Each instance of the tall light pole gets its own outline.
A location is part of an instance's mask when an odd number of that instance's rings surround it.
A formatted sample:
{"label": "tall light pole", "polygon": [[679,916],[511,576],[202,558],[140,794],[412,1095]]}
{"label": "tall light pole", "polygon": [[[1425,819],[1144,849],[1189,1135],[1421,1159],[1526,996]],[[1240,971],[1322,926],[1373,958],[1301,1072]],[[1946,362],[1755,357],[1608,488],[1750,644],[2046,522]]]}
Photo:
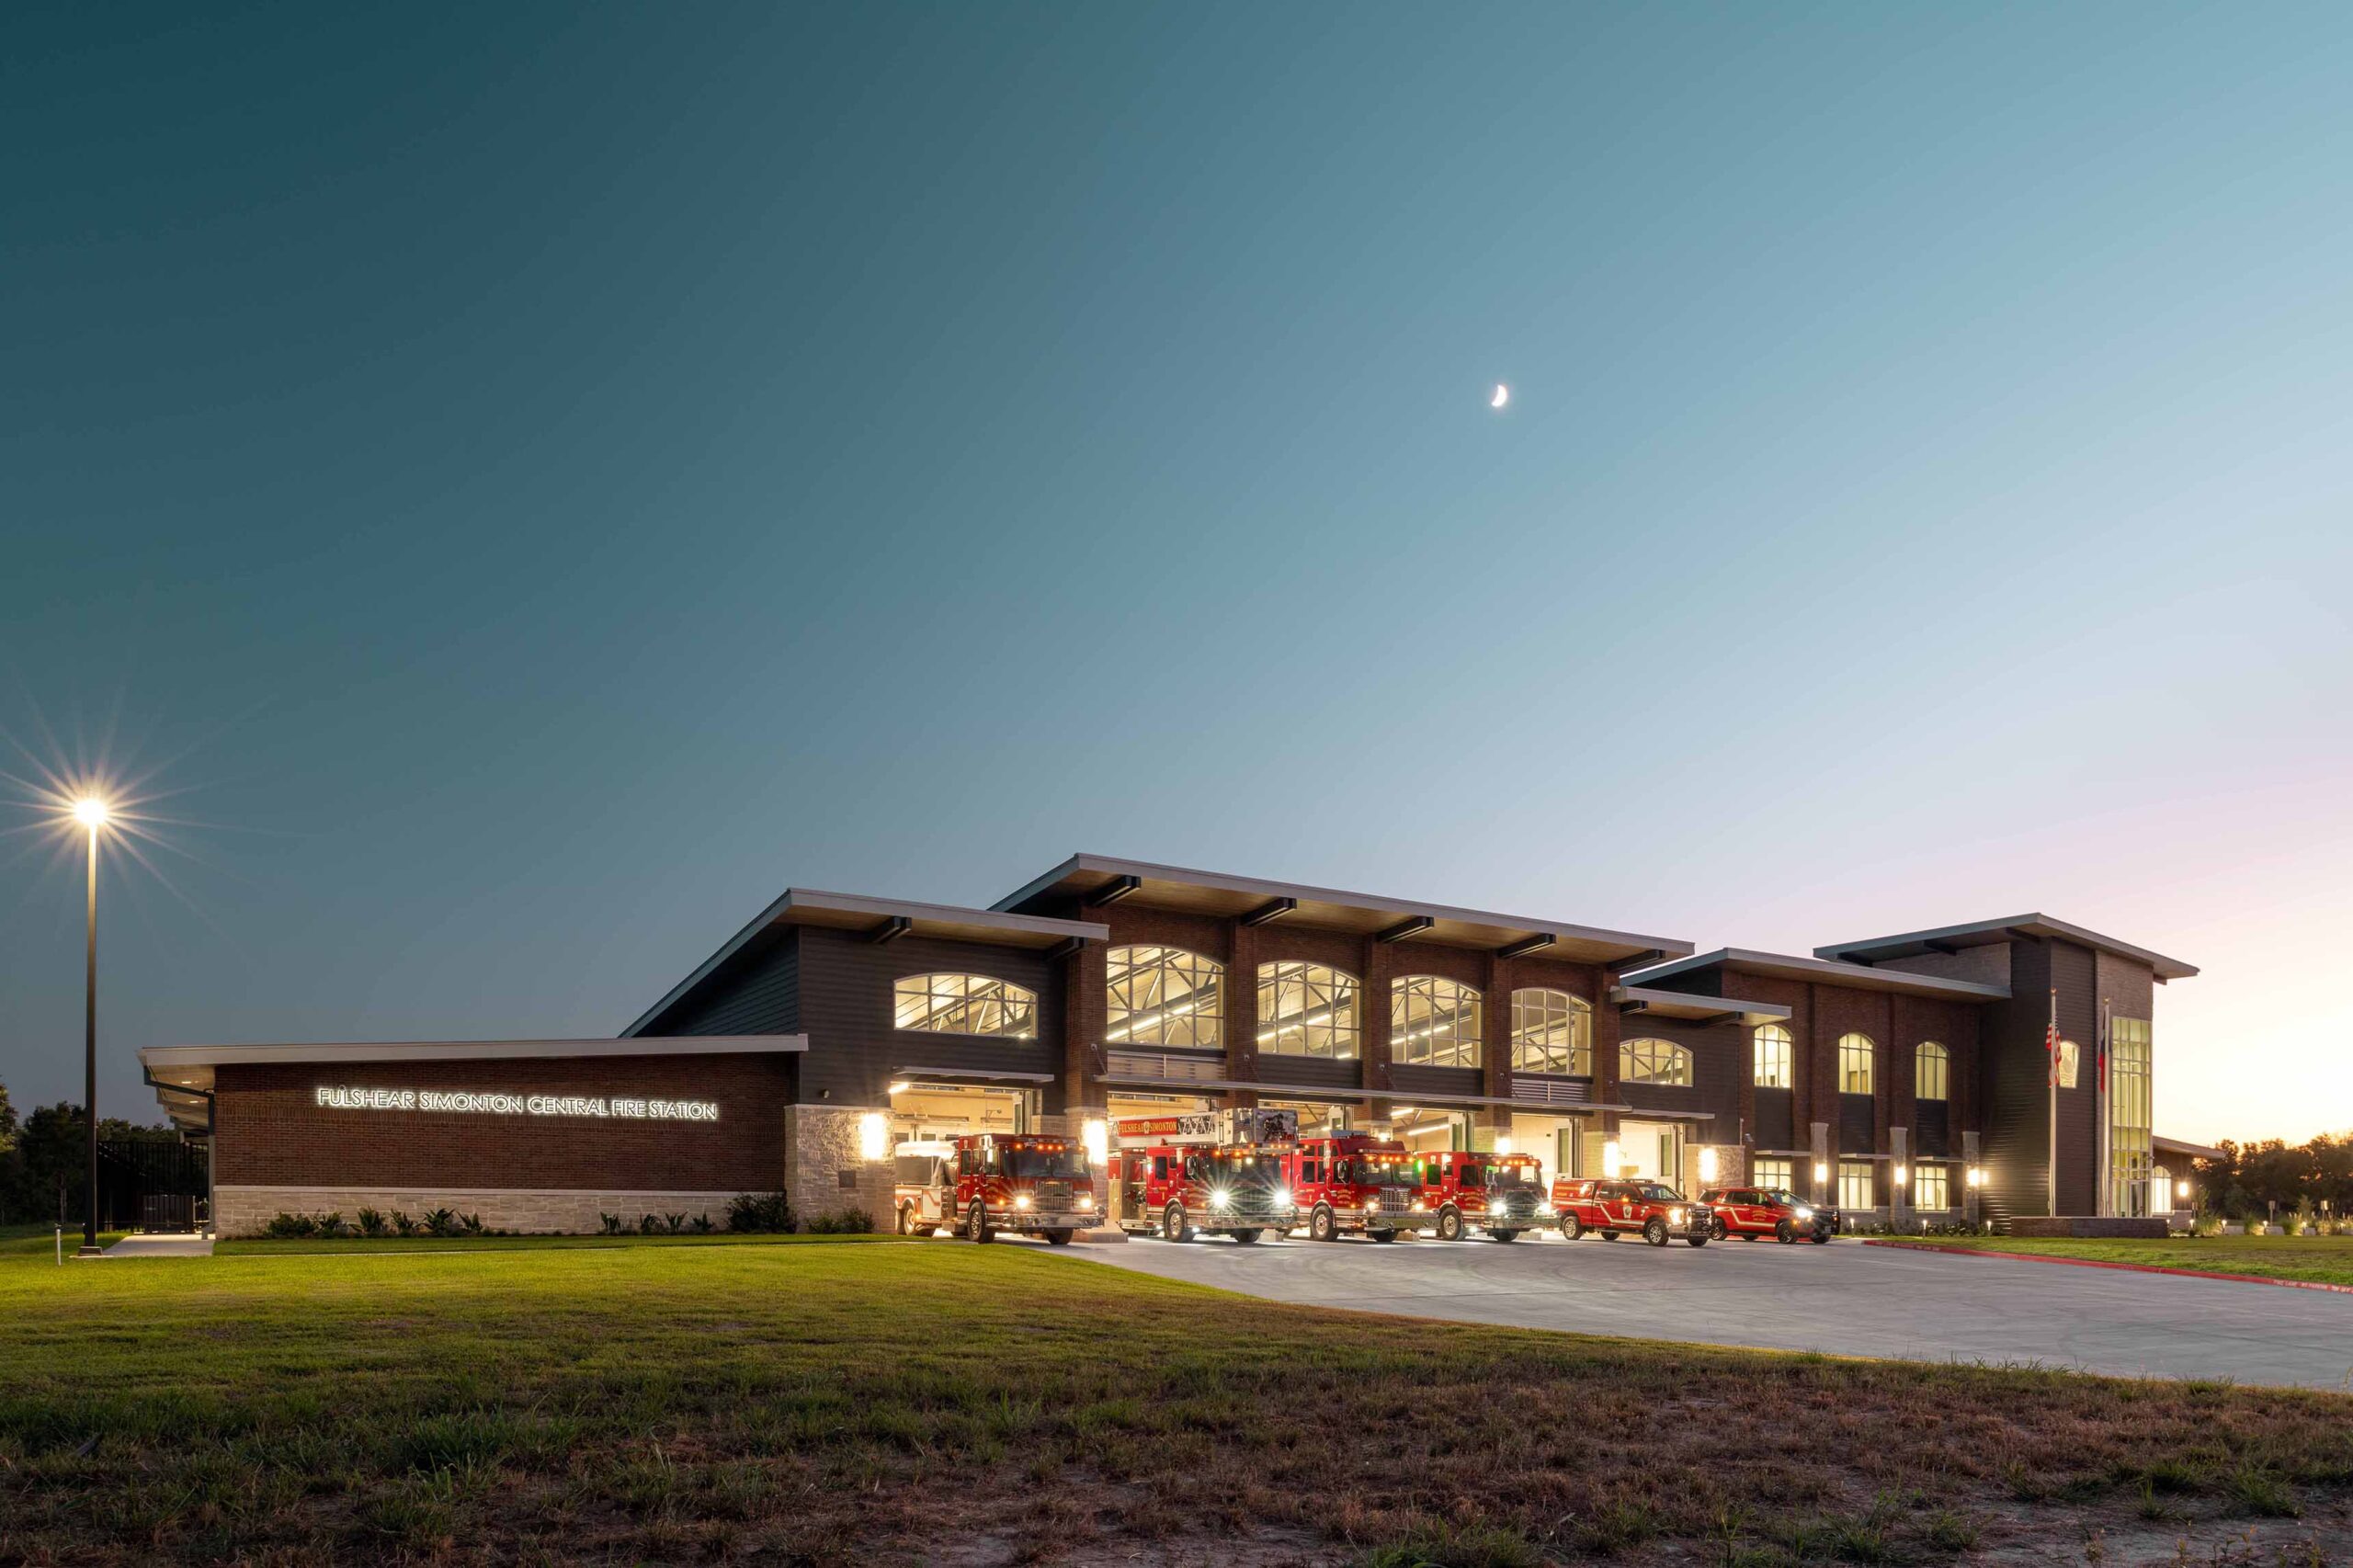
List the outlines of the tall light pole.
{"label": "tall light pole", "polygon": [[97,1242],[98,1210],[98,1157],[97,1077],[96,1041],[97,979],[97,906],[99,834],[111,814],[105,800],[90,795],[76,801],[73,809],[74,819],[87,830],[85,1013],[85,1080],[86,1177],[85,1234],[79,1256],[99,1256]]}

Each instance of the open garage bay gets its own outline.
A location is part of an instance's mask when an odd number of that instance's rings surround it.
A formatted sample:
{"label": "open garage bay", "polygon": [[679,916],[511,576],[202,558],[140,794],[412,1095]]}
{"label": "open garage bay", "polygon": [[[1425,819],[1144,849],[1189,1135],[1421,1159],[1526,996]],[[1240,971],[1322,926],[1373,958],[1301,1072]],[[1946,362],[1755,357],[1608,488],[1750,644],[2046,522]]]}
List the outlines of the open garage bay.
{"label": "open garage bay", "polygon": [[1177,1245],[1155,1240],[1078,1249],[1075,1257],[1290,1302],[1477,1323],[1847,1355],[2048,1366],[2119,1375],[2232,1380],[2253,1384],[2353,1388],[2353,1296],[2264,1285],[1872,1247],[1843,1240],[1826,1247],[1721,1243],[1699,1249],[1546,1237],[1509,1244],[1286,1241],[1245,1246],[1210,1240]]}

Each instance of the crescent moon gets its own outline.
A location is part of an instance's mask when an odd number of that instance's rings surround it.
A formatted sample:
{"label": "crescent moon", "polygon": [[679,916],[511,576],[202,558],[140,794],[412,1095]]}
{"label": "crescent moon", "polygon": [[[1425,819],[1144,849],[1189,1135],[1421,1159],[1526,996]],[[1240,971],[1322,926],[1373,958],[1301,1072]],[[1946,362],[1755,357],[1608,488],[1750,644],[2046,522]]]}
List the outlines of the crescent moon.
{"label": "crescent moon", "polygon": [[1510,394],[1509,389],[1506,384],[1499,383],[1495,387],[1490,403],[1490,408],[1499,410],[1504,408],[1508,404]]}

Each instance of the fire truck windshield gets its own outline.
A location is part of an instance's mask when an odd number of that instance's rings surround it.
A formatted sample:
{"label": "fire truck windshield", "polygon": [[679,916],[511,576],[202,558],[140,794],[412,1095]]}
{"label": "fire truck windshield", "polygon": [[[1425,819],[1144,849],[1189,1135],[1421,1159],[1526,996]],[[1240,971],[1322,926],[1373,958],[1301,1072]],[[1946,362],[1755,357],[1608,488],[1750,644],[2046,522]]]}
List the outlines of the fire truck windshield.
{"label": "fire truck windshield", "polygon": [[1194,1179],[1216,1182],[1222,1185],[1243,1184],[1263,1187],[1276,1186],[1281,1175],[1280,1160],[1276,1156],[1245,1153],[1217,1153],[1195,1156]]}
{"label": "fire truck windshield", "polygon": [[1338,1180],[1358,1186],[1404,1186],[1416,1184],[1415,1173],[1413,1168],[1398,1161],[1366,1157],[1336,1161],[1336,1174]]}
{"label": "fire truck windshield", "polygon": [[1006,1152],[1006,1174],[1013,1179],[1084,1179],[1090,1174],[1084,1147],[1072,1146],[1060,1149],[1016,1148]]}
{"label": "fire truck windshield", "polygon": [[1487,1184],[1497,1188],[1532,1187],[1539,1185],[1537,1174],[1533,1167],[1517,1165],[1497,1165],[1487,1168]]}

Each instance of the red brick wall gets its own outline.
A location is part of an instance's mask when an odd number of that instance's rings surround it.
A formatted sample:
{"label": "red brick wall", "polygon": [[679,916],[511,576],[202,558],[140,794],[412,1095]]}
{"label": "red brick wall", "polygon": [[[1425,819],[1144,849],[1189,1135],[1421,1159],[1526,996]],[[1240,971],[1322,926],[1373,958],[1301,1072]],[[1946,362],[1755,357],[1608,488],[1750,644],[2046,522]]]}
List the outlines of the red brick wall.
{"label": "red brick wall", "polygon": [[[785,1167],[785,1108],[790,1102],[789,1058],[781,1054],[679,1054],[657,1056],[222,1066],[218,1072],[216,1181],[222,1185],[688,1191],[771,1190],[783,1186]],[[315,1104],[314,1090],[322,1085],[701,1099],[719,1104],[719,1120],[710,1123],[329,1108]]]}

